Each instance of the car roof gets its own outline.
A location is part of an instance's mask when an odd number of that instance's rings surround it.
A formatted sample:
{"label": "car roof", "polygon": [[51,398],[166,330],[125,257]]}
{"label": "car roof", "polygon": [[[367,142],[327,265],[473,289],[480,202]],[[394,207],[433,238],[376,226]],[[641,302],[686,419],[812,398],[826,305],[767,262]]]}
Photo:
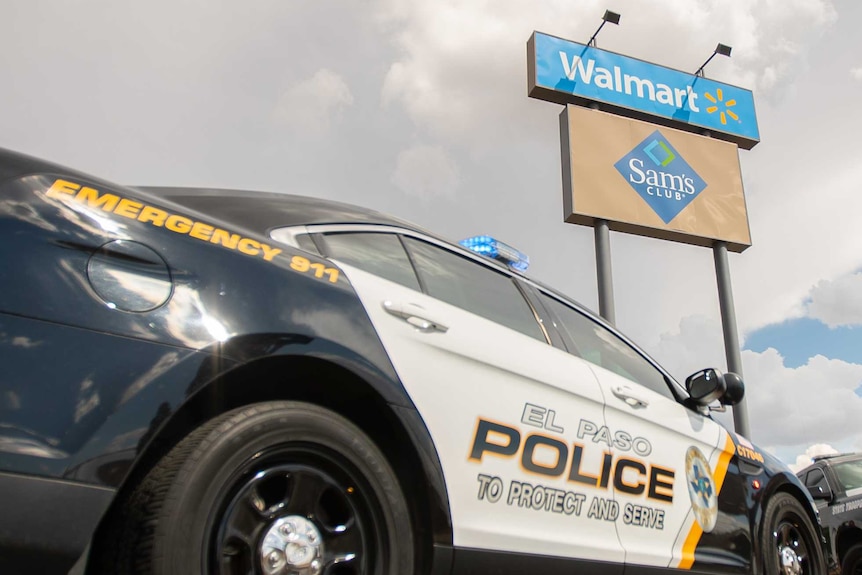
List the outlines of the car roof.
{"label": "car roof", "polygon": [[276,228],[300,225],[331,224],[377,224],[418,229],[415,225],[403,220],[372,210],[336,201],[283,193],[230,189],[139,186],[138,189],[198,212],[264,234]]}
{"label": "car roof", "polygon": [[840,463],[862,459],[862,453],[841,453],[835,454],[822,455],[813,457],[813,461],[816,463],[822,461],[827,461],[830,463]]}
{"label": "car roof", "polygon": [[[218,220],[229,222],[255,232],[267,234],[272,228],[323,223],[359,223],[389,225],[413,229],[434,237],[435,235],[408,222],[376,211],[335,201],[276,192],[265,192],[245,190],[183,187],[122,186],[141,190],[146,195],[159,197],[199,213],[209,215]],[[77,177],[115,188],[115,184],[74,169],[8,149],[0,148],[0,182],[37,174],[61,174],[67,177]]]}
{"label": "car roof", "polygon": [[836,463],[842,463],[852,461],[857,461],[862,459],[862,453],[841,453],[820,455],[812,457],[812,463],[796,472],[797,476],[801,477],[810,470],[816,467],[823,467],[820,464],[830,465]]}

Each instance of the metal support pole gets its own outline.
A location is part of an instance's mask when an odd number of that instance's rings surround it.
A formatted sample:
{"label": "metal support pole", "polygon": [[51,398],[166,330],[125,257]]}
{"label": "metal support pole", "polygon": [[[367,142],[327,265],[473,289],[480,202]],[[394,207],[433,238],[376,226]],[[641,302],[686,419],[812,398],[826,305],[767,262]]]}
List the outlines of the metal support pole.
{"label": "metal support pole", "polygon": [[[735,373],[742,376],[742,365],[731,282],[727,252],[727,246],[725,242],[718,241],[714,244],[713,248],[719,299],[728,371]],[[747,403],[745,397],[741,402],[733,406],[734,426],[736,432],[750,439],[750,429],[747,410]]]}
{"label": "metal support pole", "polygon": [[598,291],[599,309],[600,314],[610,325],[615,325],[615,316],[610,248],[609,231],[608,221],[599,219],[595,221],[594,229]]}

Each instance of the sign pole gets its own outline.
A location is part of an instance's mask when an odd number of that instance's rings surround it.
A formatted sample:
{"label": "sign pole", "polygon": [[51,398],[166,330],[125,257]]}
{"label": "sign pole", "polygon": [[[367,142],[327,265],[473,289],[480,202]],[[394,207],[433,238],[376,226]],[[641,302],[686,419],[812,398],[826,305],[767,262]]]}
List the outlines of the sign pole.
{"label": "sign pole", "polygon": [[597,219],[594,225],[595,247],[598,291],[599,307],[600,316],[612,325],[615,325],[615,315],[609,233],[608,220]]}
{"label": "sign pole", "polygon": [[[726,242],[716,241],[713,247],[721,317],[722,323],[728,371],[735,373],[742,376],[742,363],[740,351],[729,267]],[[747,438],[751,439],[747,408],[747,402],[744,397],[738,404],[733,406],[734,426],[735,431]]]}

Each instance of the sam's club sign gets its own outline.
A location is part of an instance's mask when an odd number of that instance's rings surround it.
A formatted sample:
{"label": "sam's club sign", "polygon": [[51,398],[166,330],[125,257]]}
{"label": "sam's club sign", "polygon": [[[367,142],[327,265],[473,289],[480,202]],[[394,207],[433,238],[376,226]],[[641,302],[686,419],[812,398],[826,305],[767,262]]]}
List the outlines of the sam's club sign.
{"label": "sam's club sign", "polygon": [[559,103],[582,103],[594,101],[610,105],[616,113],[638,118],[648,116],[664,119],[667,123],[690,131],[693,126],[710,130],[717,137],[734,142],[748,150],[760,141],[752,92],[748,90],[544,34],[535,31],[528,44],[529,96]]}
{"label": "sam's club sign", "polygon": [[670,223],[707,185],[704,181],[658,130],[648,137],[615,164],[615,168],[666,224]]}

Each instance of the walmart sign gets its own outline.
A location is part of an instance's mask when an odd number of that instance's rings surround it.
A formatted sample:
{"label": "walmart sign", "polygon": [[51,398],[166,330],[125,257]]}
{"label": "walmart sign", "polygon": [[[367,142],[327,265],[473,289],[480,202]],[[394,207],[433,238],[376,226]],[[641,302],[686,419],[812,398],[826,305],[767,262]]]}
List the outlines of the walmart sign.
{"label": "walmart sign", "polygon": [[622,115],[643,119],[647,116],[664,119],[667,124],[690,131],[695,127],[709,130],[716,137],[734,142],[748,150],[760,141],[752,92],[744,89],[540,33],[535,31],[528,44],[529,96],[554,102],[583,104],[592,101],[611,105],[611,110]]}

